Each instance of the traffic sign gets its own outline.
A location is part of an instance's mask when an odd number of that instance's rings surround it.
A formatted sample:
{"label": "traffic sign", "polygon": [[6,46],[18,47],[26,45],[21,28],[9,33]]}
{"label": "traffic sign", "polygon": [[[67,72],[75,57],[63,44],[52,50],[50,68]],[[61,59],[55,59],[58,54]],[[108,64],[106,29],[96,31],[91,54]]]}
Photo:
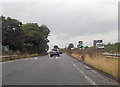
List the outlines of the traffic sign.
{"label": "traffic sign", "polygon": [[83,41],[79,41],[78,44],[78,46],[79,48],[83,48]]}
{"label": "traffic sign", "polygon": [[4,45],[6,46],[2,46],[4,47],[4,51],[8,53],[9,51],[9,45]]}

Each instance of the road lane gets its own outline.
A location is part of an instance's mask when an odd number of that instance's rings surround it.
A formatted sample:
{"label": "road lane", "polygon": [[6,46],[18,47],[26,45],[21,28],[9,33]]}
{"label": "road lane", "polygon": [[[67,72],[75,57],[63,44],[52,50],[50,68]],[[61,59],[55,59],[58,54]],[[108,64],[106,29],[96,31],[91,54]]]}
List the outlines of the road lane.
{"label": "road lane", "polygon": [[[97,83],[107,85],[111,85],[112,83],[104,79],[105,78],[98,77],[98,75],[94,75],[92,78],[91,75],[95,74],[92,70],[86,71],[85,68],[86,68],[85,65],[79,62],[78,62],[74,59],[68,55],[64,54],[63,54],[59,57],[49,57],[49,55],[40,57],[30,58],[25,59],[11,62],[5,63],[4,62],[2,66],[3,68],[3,77],[2,79],[3,85],[95,85]],[[95,81],[95,76],[96,76],[98,81]],[[105,80],[103,81],[101,80]]]}

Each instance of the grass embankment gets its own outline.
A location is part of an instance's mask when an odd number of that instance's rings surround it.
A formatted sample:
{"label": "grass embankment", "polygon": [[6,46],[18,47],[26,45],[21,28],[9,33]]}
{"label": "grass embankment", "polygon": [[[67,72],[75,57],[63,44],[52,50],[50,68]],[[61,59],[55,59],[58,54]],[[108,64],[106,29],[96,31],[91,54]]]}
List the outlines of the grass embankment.
{"label": "grass embankment", "polygon": [[23,54],[25,55],[20,55],[7,57],[3,57],[1,61],[3,62],[13,60],[21,59],[25,58],[29,58],[39,56],[41,55],[35,54]]}
{"label": "grass embankment", "polygon": [[[118,79],[120,79],[119,75],[117,74],[119,74],[118,71],[118,59],[116,58],[106,58],[106,57],[101,55],[97,56],[92,56],[90,59],[89,55],[85,55],[85,58],[83,62],[84,62],[94,67],[107,73],[113,76]],[[83,61],[81,59],[81,55],[80,54],[76,54],[72,53],[71,55],[77,59],[81,61]]]}

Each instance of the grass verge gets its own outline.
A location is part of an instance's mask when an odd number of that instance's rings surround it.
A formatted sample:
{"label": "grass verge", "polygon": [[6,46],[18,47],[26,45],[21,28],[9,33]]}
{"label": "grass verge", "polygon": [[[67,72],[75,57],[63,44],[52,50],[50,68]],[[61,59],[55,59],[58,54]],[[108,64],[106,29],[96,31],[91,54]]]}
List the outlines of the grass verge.
{"label": "grass verge", "polygon": [[41,55],[35,54],[24,54],[26,55],[22,55],[14,56],[6,57],[2,58],[2,62],[13,60],[15,60],[20,59],[33,57],[39,56]]}

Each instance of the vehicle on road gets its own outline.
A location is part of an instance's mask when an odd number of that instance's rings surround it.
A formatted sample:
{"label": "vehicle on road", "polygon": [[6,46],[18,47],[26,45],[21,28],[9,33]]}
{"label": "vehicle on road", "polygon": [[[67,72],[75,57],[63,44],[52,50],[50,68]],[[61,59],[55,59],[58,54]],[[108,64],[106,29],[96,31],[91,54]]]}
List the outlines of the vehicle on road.
{"label": "vehicle on road", "polygon": [[53,55],[57,55],[59,57],[60,56],[59,51],[58,49],[52,49],[50,53],[50,57],[55,56]]}

